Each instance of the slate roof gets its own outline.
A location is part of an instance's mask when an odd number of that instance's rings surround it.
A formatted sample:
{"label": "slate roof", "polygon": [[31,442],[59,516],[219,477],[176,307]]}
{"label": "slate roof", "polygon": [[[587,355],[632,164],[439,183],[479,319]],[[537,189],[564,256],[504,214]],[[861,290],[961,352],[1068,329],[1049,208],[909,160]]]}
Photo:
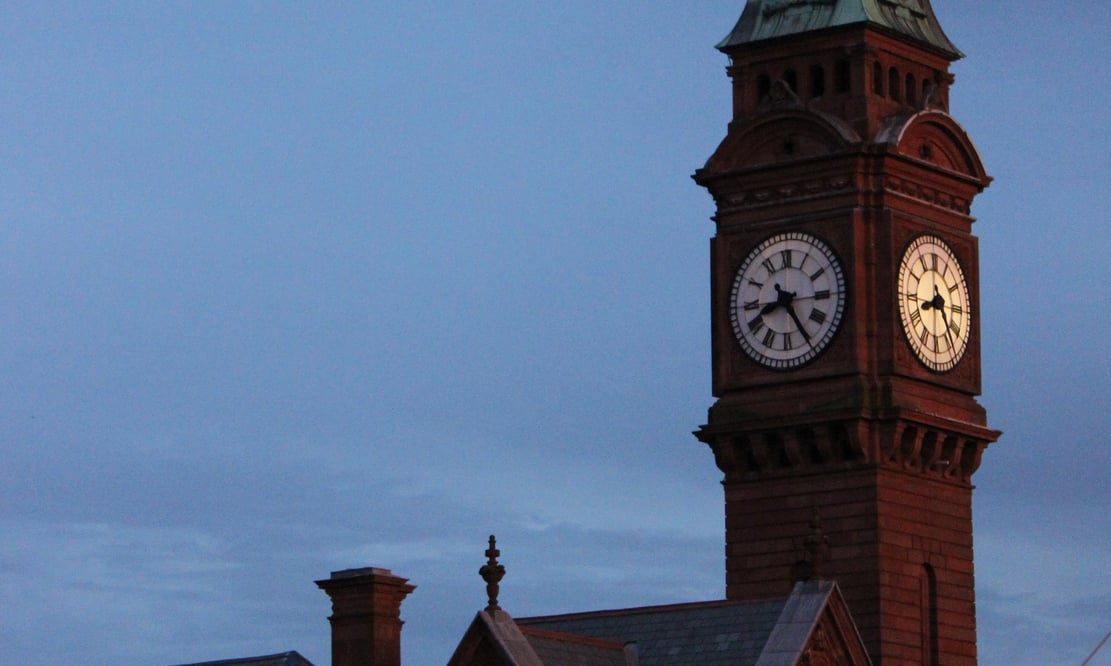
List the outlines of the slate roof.
{"label": "slate roof", "polygon": [[929,0],[748,0],[741,17],[732,32],[716,46],[726,53],[734,47],[764,40],[826,29],[866,23],[915,40],[940,51],[952,60],[960,59],[964,55],[946,36],[935,15]]}
{"label": "slate roof", "polygon": [[233,659],[184,664],[180,666],[313,666],[313,664],[295,651],[290,651],[285,653],[256,657]]}
{"label": "slate roof", "polygon": [[639,666],[698,664],[702,666],[750,666],[756,663],[785,606],[787,598],[750,602],[719,601],[591,612],[574,614],[516,619],[523,630],[535,628],[626,643],[635,642]]}
{"label": "slate roof", "polygon": [[544,665],[555,664],[581,666],[627,666],[637,664],[635,648],[631,647],[627,651],[624,643],[549,631],[531,627],[521,627],[521,632]]}

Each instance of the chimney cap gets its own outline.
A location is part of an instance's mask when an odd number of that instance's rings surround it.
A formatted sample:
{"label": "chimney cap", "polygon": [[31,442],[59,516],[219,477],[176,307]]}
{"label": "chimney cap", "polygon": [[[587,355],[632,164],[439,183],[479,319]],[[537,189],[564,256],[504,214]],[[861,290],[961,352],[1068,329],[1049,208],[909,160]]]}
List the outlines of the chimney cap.
{"label": "chimney cap", "polygon": [[330,579],[342,579],[351,578],[374,575],[385,576],[393,576],[392,571],[388,569],[376,567],[365,567],[361,568],[354,568],[331,572]]}

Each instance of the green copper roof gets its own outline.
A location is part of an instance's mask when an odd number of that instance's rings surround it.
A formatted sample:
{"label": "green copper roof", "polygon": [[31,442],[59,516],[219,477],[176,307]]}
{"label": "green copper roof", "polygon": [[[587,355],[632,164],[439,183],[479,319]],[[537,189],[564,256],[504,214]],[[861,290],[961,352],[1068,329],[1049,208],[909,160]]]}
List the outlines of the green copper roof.
{"label": "green copper roof", "polygon": [[941,51],[954,60],[964,56],[946,36],[935,16],[929,0],[749,0],[734,30],[716,47],[724,51],[739,45],[808,32],[863,23],[868,23],[925,44]]}

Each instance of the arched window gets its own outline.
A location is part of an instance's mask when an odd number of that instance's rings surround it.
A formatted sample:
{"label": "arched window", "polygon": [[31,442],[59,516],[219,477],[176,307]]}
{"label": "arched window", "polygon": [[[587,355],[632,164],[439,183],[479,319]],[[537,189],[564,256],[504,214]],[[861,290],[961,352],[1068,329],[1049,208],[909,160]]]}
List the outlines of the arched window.
{"label": "arched window", "polygon": [[912,105],[916,104],[917,83],[912,73],[908,73],[906,76],[905,83],[906,99],[907,103]]}
{"label": "arched window", "polygon": [[794,94],[798,95],[798,77],[796,71],[793,69],[789,69],[785,71],[783,79]]}
{"label": "arched window", "polygon": [[835,65],[834,80],[835,92],[839,94],[849,93],[851,89],[851,72],[849,60],[844,59],[838,59]]}
{"label": "arched window", "polygon": [[928,79],[924,79],[922,82],[922,86],[921,99],[924,104],[928,102],[930,97],[932,86],[932,82]]}
{"label": "arched window", "polygon": [[759,74],[757,81],[758,93],[758,97],[761,101],[766,98],[771,88],[771,80],[769,74]]}
{"label": "arched window", "polygon": [[825,77],[824,68],[820,65],[813,65],[810,69],[810,98],[818,98],[824,96],[825,92]]}
{"label": "arched window", "polygon": [[879,96],[884,96],[884,83],[883,66],[878,62],[874,62],[872,70],[872,81],[873,93]]}
{"label": "arched window", "polygon": [[922,664],[926,666],[939,666],[938,645],[938,620],[937,583],[936,574],[932,566],[928,564],[923,564],[920,580],[920,601]]}
{"label": "arched window", "polygon": [[896,101],[901,101],[900,86],[900,78],[898,70],[894,67],[890,67],[888,74],[888,82],[889,96]]}

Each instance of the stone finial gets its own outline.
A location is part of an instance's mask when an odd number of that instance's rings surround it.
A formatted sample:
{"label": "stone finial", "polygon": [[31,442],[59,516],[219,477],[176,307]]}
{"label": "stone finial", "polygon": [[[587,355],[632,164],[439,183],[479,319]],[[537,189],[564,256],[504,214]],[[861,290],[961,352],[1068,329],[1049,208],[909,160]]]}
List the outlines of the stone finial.
{"label": "stone finial", "polygon": [[796,563],[792,570],[793,579],[804,581],[819,579],[823,577],[824,563],[828,559],[829,547],[829,539],[822,529],[820,513],[815,506],[809,524],[809,531],[802,541],[803,558]]}
{"label": "stone finial", "polygon": [[488,597],[488,604],[485,610],[490,611],[500,610],[498,603],[499,583],[505,574],[505,567],[496,560],[500,553],[496,546],[496,540],[494,535],[490,535],[488,548],[484,553],[487,557],[487,563],[480,568],[479,573],[486,583],[486,589]]}
{"label": "stone finial", "polygon": [[813,578],[822,578],[823,565],[828,555],[829,547],[829,540],[822,529],[820,512],[814,507],[809,527],[810,531],[803,541],[806,557],[811,566],[811,573]]}

